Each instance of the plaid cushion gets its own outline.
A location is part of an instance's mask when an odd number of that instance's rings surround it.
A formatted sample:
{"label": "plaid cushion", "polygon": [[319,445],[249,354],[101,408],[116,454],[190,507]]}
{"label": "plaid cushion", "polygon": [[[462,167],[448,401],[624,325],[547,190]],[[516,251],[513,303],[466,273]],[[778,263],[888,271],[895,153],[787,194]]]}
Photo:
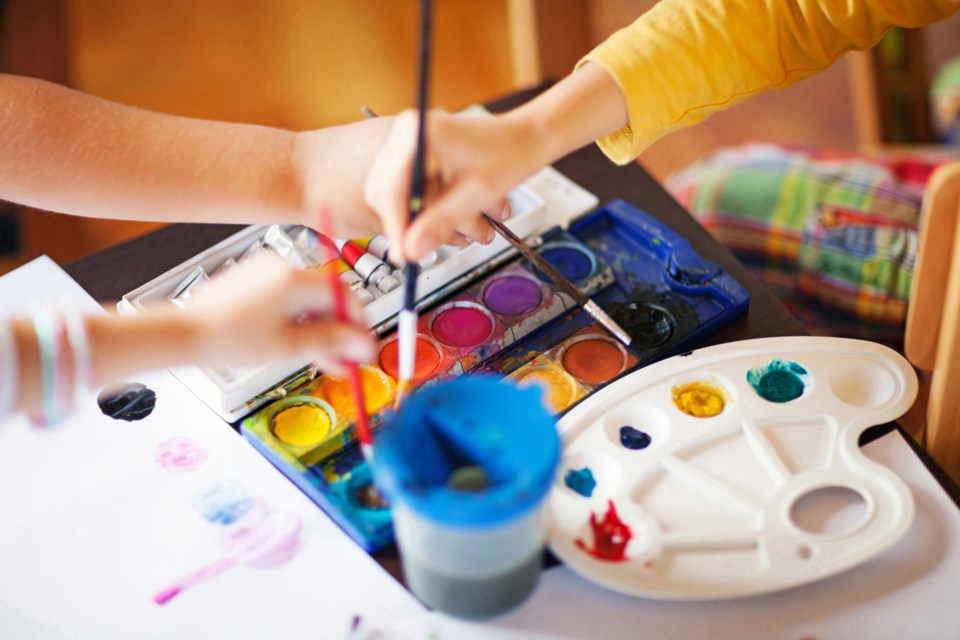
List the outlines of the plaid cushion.
{"label": "plaid cushion", "polygon": [[751,144],[718,152],[669,178],[666,188],[722,242],[814,333],[854,337],[900,345],[917,249],[917,232],[924,184],[939,162],[916,158],[867,157],[766,144]]}

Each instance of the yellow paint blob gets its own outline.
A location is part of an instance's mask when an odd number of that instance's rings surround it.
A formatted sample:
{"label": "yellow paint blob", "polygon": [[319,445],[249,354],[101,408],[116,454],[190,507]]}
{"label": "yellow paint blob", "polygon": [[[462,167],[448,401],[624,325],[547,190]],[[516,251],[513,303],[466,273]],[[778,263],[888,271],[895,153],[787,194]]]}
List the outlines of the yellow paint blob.
{"label": "yellow paint blob", "polygon": [[300,403],[291,405],[277,413],[272,419],[272,431],[277,438],[290,445],[297,446],[307,446],[322,440],[331,430],[331,420],[329,414],[322,408],[313,404]]}
{"label": "yellow paint blob", "polygon": [[[361,386],[363,390],[365,406],[368,414],[375,413],[391,402],[396,392],[396,382],[381,370],[371,367],[360,367]],[[357,411],[349,378],[336,377],[327,375],[323,379],[318,388],[320,397],[332,406],[337,415],[352,420],[357,419]]]}
{"label": "yellow paint blob", "polygon": [[700,382],[696,382],[673,388],[673,403],[678,409],[691,416],[701,418],[714,417],[723,411],[725,404],[725,393],[720,389],[708,384]]}
{"label": "yellow paint blob", "polygon": [[575,390],[571,380],[564,374],[548,369],[532,369],[516,378],[518,383],[522,388],[532,385],[540,385],[544,390],[544,403],[551,412],[557,413],[568,407],[574,400]]}

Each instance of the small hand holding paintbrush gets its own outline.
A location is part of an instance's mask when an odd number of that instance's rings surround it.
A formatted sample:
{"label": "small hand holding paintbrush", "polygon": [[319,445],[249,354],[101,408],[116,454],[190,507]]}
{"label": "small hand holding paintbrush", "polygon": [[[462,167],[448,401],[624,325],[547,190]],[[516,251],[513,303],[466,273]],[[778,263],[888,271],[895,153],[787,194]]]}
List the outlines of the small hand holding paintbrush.
{"label": "small hand holding paintbrush", "polygon": [[[483,212],[484,217],[495,230],[536,268],[553,281],[558,288],[568,295],[603,327],[607,331],[627,347],[632,340],[629,334],[594,301],[582,292],[503,223]],[[366,105],[362,105],[361,112],[368,118],[375,118],[379,115]],[[400,374],[403,379],[403,336],[401,332],[400,343]],[[413,315],[411,340],[415,339],[416,312]],[[412,375],[413,361],[412,355],[409,364],[409,375]],[[408,288],[411,280],[407,279]],[[401,327],[403,321],[401,316]]]}

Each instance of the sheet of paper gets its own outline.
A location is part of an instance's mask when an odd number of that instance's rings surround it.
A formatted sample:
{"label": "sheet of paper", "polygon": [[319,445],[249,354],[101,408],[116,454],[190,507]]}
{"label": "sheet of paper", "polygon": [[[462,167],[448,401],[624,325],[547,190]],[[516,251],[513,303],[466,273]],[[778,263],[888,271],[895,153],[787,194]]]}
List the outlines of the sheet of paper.
{"label": "sheet of paper", "polygon": [[[156,408],[143,420],[128,422],[105,416],[92,396],[68,420],[49,432],[32,428],[25,419],[13,418],[0,424],[0,638],[217,638],[346,637],[355,614],[372,624],[388,626],[424,608],[248,444],[166,371],[132,377],[156,393]],[[105,312],[51,260],[42,258],[0,279],[2,314],[23,312],[36,299],[71,299],[88,312]],[[153,598],[206,567],[207,574],[160,606]]]}
{"label": "sheet of paper", "polygon": [[956,640],[960,632],[960,512],[898,433],[892,433],[865,447],[870,458],[893,469],[907,482],[917,502],[914,526],[894,547],[857,568],[825,580],[787,591],[737,600],[693,603],[651,601],[620,595],[597,586],[562,566],[545,571],[534,595],[514,612],[484,623],[468,623],[431,612],[408,620],[376,637],[443,640],[561,638],[655,638],[659,640],[703,638],[714,640],[756,638],[767,640],[818,640],[864,638],[875,640],[914,638]]}

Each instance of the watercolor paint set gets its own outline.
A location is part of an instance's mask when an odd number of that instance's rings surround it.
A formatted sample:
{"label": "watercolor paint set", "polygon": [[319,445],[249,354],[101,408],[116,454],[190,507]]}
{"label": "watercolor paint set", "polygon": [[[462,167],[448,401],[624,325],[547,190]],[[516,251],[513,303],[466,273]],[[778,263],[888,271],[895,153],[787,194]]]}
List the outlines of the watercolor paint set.
{"label": "watercolor paint set", "polygon": [[630,595],[669,600],[723,599],[771,592],[826,578],[870,559],[900,539],[911,525],[915,509],[909,488],[893,472],[867,459],[857,445],[865,428],[899,418],[913,403],[918,387],[914,370],[902,356],[880,344],[839,338],[790,337],[760,339],[720,345],[663,360],[626,376],[587,398],[558,421],[564,448],[561,467],[547,504],[548,544],[568,567],[599,584]]}
{"label": "watercolor paint set", "polygon": [[[382,237],[335,241],[340,257],[328,262],[329,249],[314,231],[297,224],[248,227],[124,296],[117,305],[121,313],[136,314],[156,304],[172,304],[185,309],[193,295],[213,278],[262,251],[274,251],[298,269],[333,268],[363,304],[369,325],[379,334],[390,332],[402,303],[402,272],[387,260],[387,245]],[[171,371],[221,417],[233,422],[315,378],[319,372],[306,361],[286,359],[249,367],[182,367]],[[492,270],[518,254],[500,237],[488,245],[473,243],[465,247],[442,246],[423,263],[417,283],[418,308],[426,308],[476,278],[477,274]],[[547,220],[544,201],[532,190],[522,186],[509,193],[512,214],[505,224],[519,236],[526,238],[542,231]]]}
{"label": "watercolor paint set", "polygon": [[[481,374],[542,387],[544,402],[553,413],[562,413],[614,380],[647,363],[691,347],[746,312],[750,296],[733,278],[692,251],[687,241],[645,213],[623,201],[615,201],[563,228],[554,227],[527,241],[548,262],[629,330],[634,341],[628,349],[609,336],[531,264],[516,254],[492,269],[486,264],[463,277],[464,286],[424,310],[419,317],[414,385],[427,385],[462,375]],[[392,540],[389,511],[370,486],[370,472],[354,443],[356,410],[345,381],[323,374],[245,419],[240,426],[245,437],[367,550],[378,549]],[[384,332],[376,364],[364,367],[361,375],[367,403],[375,428],[391,405],[396,389],[398,351],[395,333]]]}

